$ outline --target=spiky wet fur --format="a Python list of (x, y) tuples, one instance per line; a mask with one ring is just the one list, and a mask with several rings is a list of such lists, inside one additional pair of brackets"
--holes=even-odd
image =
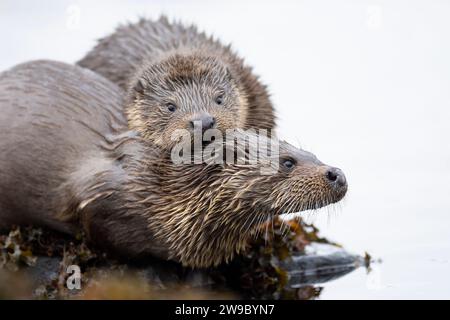
[[(129, 255), (140, 256), (150, 253), (180, 262), (184, 265), (194, 267), (204, 267), (213, 266), (229, 260), (246, 246), (247, 241), (262, 223), (269, 220), (275, 215), (317, 208), (339, 201), (346, 193), (336, 194), (325, 181), (322, 169), (324, 165), (310, 154), (295, 148), (283, 141), (280, 146), (281, 157), (304, 157), (305, 161), (291, 172), (280, 168), (272, 174), (262, 174), (261, 169), (265, 159), (263, 153), (257, 164), (241, 164), (228, 162), (224, 164), (191, 164), (177, 165), (173, 164), (167, 152), (146, 146), (145, 142), (139, 141), (120, 147), (132, 150), (133, 156), (125, 156), (122, 166), (127, 173), (125, 179), (119, 183), (112, 183), (95, 181), (96, 185), (110, 186), (111, 190), (90, 188), (101, 194), (98, 198), (95, 193), (89, 196), (96, 199), (80, 212), (87, 230), (92, 230), (92, 236), (99, 243), (107, 243), (113, 238), (112, 247)], [(112, 209), (104, 213), (108, 216), (99, 215), (99, 207), (103, 206), (106, 200)], [(117, 196), (120, 210), (114, 208), (114, 200)], [(240, 157), (245, 157), (249, 155), (241, 150)], [(106, 236), (113, 231), (114, 237)], [(122, 221), (118, 226), (113, 224)]]

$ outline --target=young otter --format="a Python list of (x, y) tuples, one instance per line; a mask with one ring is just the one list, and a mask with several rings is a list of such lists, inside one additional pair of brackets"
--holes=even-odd
[[(280, 145), (280, 159), (276, 158), (276, 170), (267, 175), (262, 173), (263, 162), (245, 164), (238, 162), (190, 164), (173, 164), (168, 150), (156, 148), (128, 129), (122, 109), (123, 93), (117, 86), (91, 71), (57, 62), (37, 61), (20, 65), (0, 75), (0, 225), (21, 224), (43, 225), (72, 234), (81, 227), (93, 243), (125, 257), (137, 257), (149, 254), (178, 261), (187, 266), (204, 267), (215, 265), (228, 260), (245, 246), (246, 241), (261, 223), (277, 214), (316, 208), (338, 201), (345, 195), (347, 187), (344, 175), (339, 169), (326, 166), (310, 153), (295, 148), (283, 141)], [(248, 147), (236, 151), (241, 159), (247, 159)]]
[(223, 46), (220, 42), (198, 31), (194, 26), (186, 27), (177, 23), (171, 24), (164, 16), (157, 21), (141, 19), (138, 23), (120, 27), (112, 34), (100, 40), (96, 47), (85, 56), (78, 64), (99, 73), (129, 92), (125, 107), (130, 128), (139, 131), (145, 139), (155, 142), (160, 146), (173, 145), (170, 137), (174, 129), (193, 128), (196, 120), (204, 130), (213, 127), (223, 130), (233, 128), (250, 128), (273, 129), (275, 124), (273, 107), (266, 88), (252, 72), (251, 68), (227, 46)]

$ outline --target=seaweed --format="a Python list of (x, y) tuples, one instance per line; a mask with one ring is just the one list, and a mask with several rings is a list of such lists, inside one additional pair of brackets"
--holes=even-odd
[[(133, 263), (116, 260), (89, 244), (81, 233), (73, 237), (45, 229), (29, 227), (14, 227), (8, 234), (0, 235), (0, 278), (19, 283), (14, 286), (0, 286), (0, 297), (24, 297), (27, 290), (29, 298), (42, 299), (159, 299), (221, 298), (292, 299), (314, 299), (320, 295), (322, 288), (311, 284), (306, 284), (295, 288), (289, 287), (289, 261), (295, 256), (304, 255), (306, 247), (312, 243), (321, 243), (337, 245), (319, 236), (317, 228), (300, 219), (287, 221), (276, 218), (269, 223), (263, 225), (255, 237), (251, 239), (245, 251), (238, 255), (228, 264), (202, 270), (193, 270), (172, 262), (166, 262), (155, 259), (138, 263)], [(66, 284), (69, 274), (66, 269), (71, 265), (78, 265), (82, 273), (82, 290), (69, 290)], [(16, 293), (11, 288), (20, 288)], [(370, 263), (370, 257), (365, 259)]]

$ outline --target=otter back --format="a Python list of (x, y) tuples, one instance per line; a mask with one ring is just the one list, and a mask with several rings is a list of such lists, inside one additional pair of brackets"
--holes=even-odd
[[(127, 127), (121, 108), (123, 93), (119, 88), (107, 80), (91, 71), (57, 62), (45, 61), (36, 61), (19, 65), (10, 70), (0, 74), (0, 225), (9, 223), (48, 224), (67, 232), (66, 224), (60, 224), (51, 218), (65, 210), (66, 206), (75, 195), (64, 187), (78, 169), (82, 159), (99, 158), (105, 153), (103, 146), (108, 135)], [(106, 165), (107, 159), (96, 162), (92, 161), (92, 167)], [(84, 167), (85, 174), (89, 177), (89, 167)]]

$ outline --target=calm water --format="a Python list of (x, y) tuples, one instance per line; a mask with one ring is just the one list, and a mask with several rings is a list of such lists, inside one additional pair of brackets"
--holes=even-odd
[(136, 19), (138, 15), (157, 17), (161, 12), (188, 22), (194, 22), (203, 29), (234, 45), (269, 86), (279, 117), (279, 134), (287, 140), (312, 151), (325, 162), (341, 167), (347, 175), (350, 187), (348, 196), (341, 205), (316, 212), (313, 219), (326, 235), (357, 254), (366, 251), (383, 262), (375, 265), (370, 275), (360, 269), (340, 279), (325, 284), (321, 299), (370, 298), (450, 298), (450, 187), (450, 130), (448, 125), (450, 118), (450, 3), (446, 1), (369, 1), (290, 1), (272, 3), (259, 1), (215, 3), (196, 1), (170, 1), (170, 5), (159, 1), (129, 1), (126, 5), (119, 1), (46, 1), (38, 3), (3, 0), (0, 4), (0, 39), (9, 46), (0, 53), (0, 70), (5, 69), (26, 60), (44, 58), (73, 62), (80, 58), (94, 44), (94, 40), (112, 31), (119, 22)]

